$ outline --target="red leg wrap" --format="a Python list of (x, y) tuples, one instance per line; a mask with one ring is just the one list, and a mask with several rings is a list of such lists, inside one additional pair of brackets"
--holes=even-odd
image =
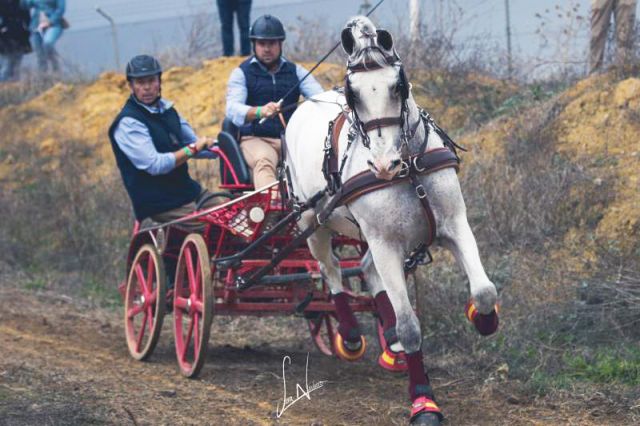
[(424, 393), (419, 390), (429, 388), (429, 380), (424, 368), (422, 351), (420, 349), (419, 351), (405, 355), (409, 377), (409, 391), (412, 402), (420, 395)]
[(472, 302), (468, 302), (465, 311), (466, 316), (469, 321), (473, 323), (478, 332), (482, 335), (487, 336), (496, 332), (499, 325), (498, 306), (496, 305), (494, 309), (488, 314), (480, 314), (475, 307)]
[(385, 331), (390, 328), (395, 327), (396, 323), (396, 316), (395, 312), (386, 292), (387, 291), (382, 291), (375, 296), (375, 303), (377, 311), (382, 321), (383, 327)]
[(345, 341), (350, 342), (359, 342), (361, 338), (361, 334), (358, 325), (357, 321), (349, 305), (348, 297), (346, 293), (340, 293), (332, 296), (336, 307), (336, 314), (339, 322), (338, 331)]

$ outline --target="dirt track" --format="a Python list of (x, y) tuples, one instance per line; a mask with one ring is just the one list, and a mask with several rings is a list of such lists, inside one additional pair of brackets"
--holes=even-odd
[[(407, 424), (409, 403), (406, 399), (406, 377), (389, 374), (376, 366), (377, 345), (371, 338), (367, 358), (359, 363), (347, 364), (320, 354), (306, 337), (303, 319), (278, 319), (279, 330), (265, 326), (266, 321), (252, 318), (231, 321), (222, 317), (214, 320), (207, 362), (198, 380), (188, 380), (179, 375), (174, 358), (171, 317), (167, 317), (159, 345), (149, 362), (138, 362), (129, 357), (123, 335), (120, 311), (93, 308), (84, 301), (47, 293), (36, 293), (3, 287), (0, 291), (1, 308), (0, 313), (0, 425), (99, 424), (120, 424), (311, 425), (378, 425)], [(453, 376), (447, 371), (463, 371), (464, 358), (452, 356), (445, 359), (427, 359), (437, 396), (450, 425), (528, 425), (533, 424), (618, 425), (631, 424), (627, 417), (607, 405), (607, 401), (596, 395), (587, 401), (538, 399), (522, 393), (517, 383), (501, 380), (489, 371)], [(289, 395), (295, 392), (295, 382), (304, 383), (305, 362), (309, 351), (309, 382), (327, 380), (326, 386), (311, 393), (311, 400), (301, 399), (276, 419), (276, 404), (282, 400), (282, 363), (284, 355), (291, 355), (293, 363), (286, 371)]]

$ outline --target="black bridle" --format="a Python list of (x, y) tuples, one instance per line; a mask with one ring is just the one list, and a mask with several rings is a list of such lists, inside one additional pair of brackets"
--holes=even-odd
[[(364, 146), (370, 150), (370, 141), (369, 132), (378, 129), (378, 135), (381, 136), (381, 129), (385, 127), (399, 126), (401, 131), (401, 143), (400, 150), (408, 149), (409, 141), (414, 137), (421, 120), (419, 118), (414, 126), (409, 126), (409, 110), (408, 106), (409, 90), (409, 85), (401, 62), (396, 55), (391, 56), (384, 54), (380, 48), (376, 46), (372, 46), (365, 49), (375, 49), (383, 53), (384, 61), (384, 65), (374, 61), (351, 63), (347, 64), (347, 74), (345, 77), (345, 95), (347, 103), (353, 114), (353, 125), (360, 136)], [(351, 88), (350, 77), (353, 73), (366, 72), (380, 69), (386, 66), (392, 66), (398, 70), (398, 80), (396, 84), (396, 91), (400, 94), (401, 100), (401, 110), (399, 116), (377, 118), (364, 122), (359, 117), (356, 106), (356, 97)]]

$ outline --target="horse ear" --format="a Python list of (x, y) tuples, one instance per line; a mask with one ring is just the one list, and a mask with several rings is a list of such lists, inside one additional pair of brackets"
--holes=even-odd
[(393, 38), (391, 34), (387, 31), (385, 30), (379, 29), (375, 32), (377, 32), (377, 39), (378, 45), (384, 49), (385, 50), (391, 52), (393, 51)]
[(350, 56), (353, 54), (355, 44), (355, 40), (353, 36), (351, 27), (346, 27), (348, 28), (343, 29), (341, 35), (341, 42), (343, 50)]

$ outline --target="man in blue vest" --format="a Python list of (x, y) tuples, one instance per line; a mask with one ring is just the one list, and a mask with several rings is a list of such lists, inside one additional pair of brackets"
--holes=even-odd
[[(300, 80), (308, 73), (304, 68), (285, 59), (282, 55), (282, 47), (286, 35), (282, 24), (275, 16), (265, 15), (258, 18), (250, 28), (249, 36), (253, 44), (254, 55), (246, 60), (232, 72), (228, 81), (226, 115), (240, 130), (240, 148), (247, 163), (252, 172), (254, 185), (257, 190), (276, 181), (276, 171), (280, 150), (280, 136), (287, 122), (293, 113), (300, 96), (308, 98), (324, 91), (318, 82), (311, 76), (299, 84)], [(262, 118), (268, 119), (260, 124)]]
[[(131, 95), (109, 129), (109, 135), (113, 151), (126, 189), (132, 202), (136, 219), (140, 221), (149, 218), (164, 223), (186, 216), (194, 211), (198, 201), (208, 198), (199, 183), (193, 180), (189, 175), (187, 161), (192, 158), (216, 158), (208, 149), (215, 142), (210, 138), (198, 138), (190, 125), (175, 110), (172, 103), (161, 97), (161, 66), (155, 58), (147, 55), (139, 55), (130, 60), (126, 68), (126, 75), (131, 91)], [(202, 223), (195, 221), (180, 223), (180, 226), (190, 231), (197, 231), (203, 228)], [(215, 200), (210, 198), (202, 207), (211, 207)]]

